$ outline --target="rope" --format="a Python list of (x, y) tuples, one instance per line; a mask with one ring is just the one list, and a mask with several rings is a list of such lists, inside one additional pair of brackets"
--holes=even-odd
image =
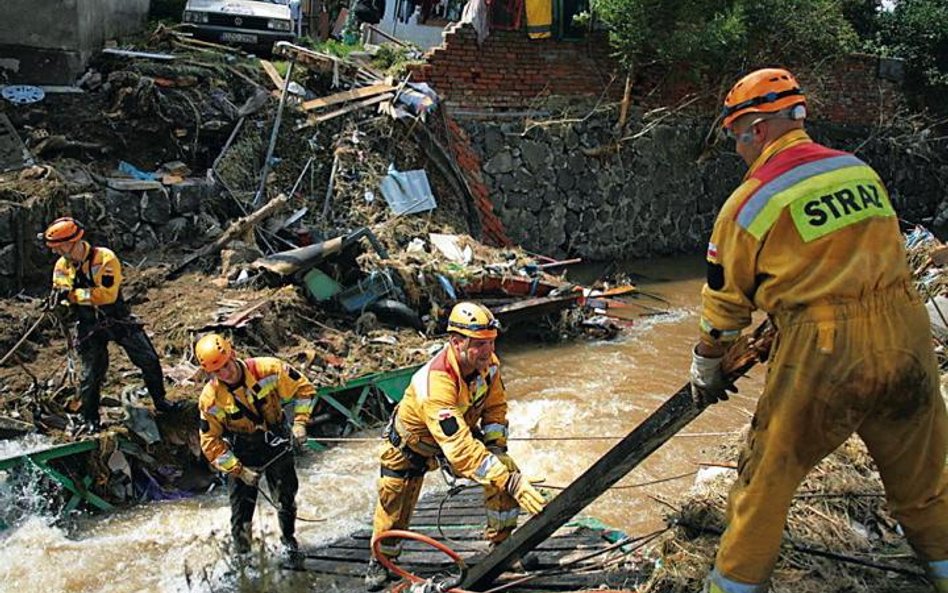
[[(288, 447), (274, 457), (265, 464), (256, 470), (260, 474), (264, 474), (265, 470), (278, 460), (293, 450)], [(263, 489), (258, 481), (255, 487), (260, 495), (278, 512), (282, 510)], [(296, 521), (315, 523), (326, 522), (327, 518), (315, 518), (303, 517), (297, 514)]]
[(472, 489), (476, 487), (481, 487), (480, 483), (470, 485), (455, 486), (449, 489), (438, 505), (438, 510), (436, 518), (436, 526), (441, 537), (453, 545), (470, 550), (479, 550), (478, 547), (456, 541), (449, 537), (443, 530), (441, 523), (443, 507), (449, 499), (467, 489)]
[[(924, 574), (918, 571), (896, 566), (874, 562), (845, 554), (813, 548), (796, 543), (788, 539), (784, 545), (788, 545), (793, 550), (802, 553), (875, 569), (894, 572), (909, 576), (920, 578), (925, 578)], [(723, 535), (723, 530), (709, 526), (697, 525), (686, 522), (678, 522), (677, 524), (686, 528), (719, 536)]]
[[(608, 489), (613, 490), (633, 489), (671, 481), (696, 475), (699, 471), (693, 471), (677, 475), (629, 485), (613, 486)], [(547, 485), (540, 483), (540, 487), (555, 490), (565, 490), (567, 486), (559, 486)]]
[(48, 314), (47, 312), (43, 312), (33, 324), (13, 346), (0, 360), (0, 366), (2, 366), (16, 351), (36, 329), (40, 324), (46, 318)]
[[(392, 591), (400, 593), (407, 590), (412, 584), (425, 583), (425, 580), (399, 566), (389, 557), (380, 552), (381, 541), (394, 538), (409, 539), (430, 545), (445, 554), (461, 568), (461, 576), (455, 580), (461, 582), (467, 569), (464, 560), (448, 546), (427, 536), (406, 530), (390, 530), (380, 534), (372, 541), (372, 553), (384, 567), (392, 573), (404, 578), (407, 582), (396, 586)], [(639, 537), (627, 537), (602, 549), (562, 564), (558, 567), (535, 572), (521, 578), (488, 590), (483, 593), (497, 593), (542, 576), (569, 573), (568, 567), (633, 543), (635, 546), (623, 551), (623, 555), (627, 555), (649, 543), (672, 528), (668, 527)], [(464, 589), (445, 587), (446, 593), (473, 593)], [(610, 593), (603, 590), (594, 590), (599, 593)]]
[[(627, 437), (623, 435), (621, 436), (574, 436), (552, 437), (545, 436), (527, 437), (509, 437), (507, 441), (539, 442), (552, 441), (550, 442), (589, 441), (618, 441)], [(374, 442), (378, 442), (380, 437), (317, 437), (312, 440), (322, 443)], [(731, 431), (729, 432), (708, 432), (678, 433), (671, 438), (698, 438), (732, 436), (738, 433), (738, 431)]]
[[(632, 544), (636, 544), (627, 550), (623, 550), (623, 555), (627, 555), (644, 546), (671, 529), (667, 527), (642, 536), (625, 538), (602, 549), (561, 564), (557, 567), (536, 572), (486, 591), (483, 593), (496, 593), (542, 576), (552, 576), (571, 572), (567, 567)], [(600, 563), (601, 567), (606, 563)]]

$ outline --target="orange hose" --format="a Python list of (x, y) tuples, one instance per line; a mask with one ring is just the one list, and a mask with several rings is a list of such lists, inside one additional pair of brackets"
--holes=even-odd
[[(391, 593), (400, 593), (404, 591), (413, 583), (424, 583), (424, 579), (401, 568), (389, 557), (381, 553), (380, 547), (382, 542), (388, 539), (407, 539), (421, 542), (433, 547), (446, 555), (463, 569), (466, 568), (463, 558), (445, 544), (428, 536), (407, 530), (387, 530), (372, 541), (372, 554), (386, 569), (409, 582), (399, 583), (392, 589)], [(578, 593), (631, 593), (627, 590), (612, 590), (594, 589), (574, 592)], [(457, 588), (451, 588), (446, 593), (477, 593)]]
[[(387, 530), (372, 541), (372, 553), (382, 566), (391, 572), (410, 582), (394, 588), (392, 593), (397, 593), (403, 590), (411, 583), (422, 583), (426, 580), (401, 568), (387, 556), (381, 553), (381, 543), (388, 539), (406, 539), (418, 541), (433, 547), (446, 555), (463, 569), (467, 569), (462, 557), (446, 545), (428, 536), (407, 530)], [(448, 590), (447, 593), (474, 593), (465, 590), (453, 588)]]

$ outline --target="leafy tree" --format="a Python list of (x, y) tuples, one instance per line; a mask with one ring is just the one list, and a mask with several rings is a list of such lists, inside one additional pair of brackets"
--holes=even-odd
[(611, 40), (620, 60), (630, 69), (656, 63), (668, 64), (682, 62), (693, 63), (698, 71), (705, 65), (725, 60), (730, 49), (743, 43), (745, 32), (740, 0), (610, 0), (593, 0), (593, 10), (609, 27)]
[(844, 15), (843, 0), (594, 0), (593, 9), (609, 28), (611, 41), (621, 61), (630, 68), (656, 63), (667, 65), (686, 64), (694, 74), (714, 73), (731, 75), (751, 67), (767, 64), (792, 64), (809, 63), (850, 51), (858, 45), (858, 35)]
[(745, 54), (749, 56), (752, 65), (765, 63), (789, 65), (810, 64), (826, 59), (830, 59), (851, 51), (857, 47), (858, 37), (852, 26), (845, 18), (841, 0), (749, 0), (744, 3), (748, 33)]
[(880, 12), (879, 19), (881, 24), (879, 38), (880, 48), (884, 53), (906, 59), (908, 83), (911, 87), (929, 100), (930, 105), (944, 111), (948, 109), (945, 105), (944, 97), (948, 87), (948, 0), (899, 0), (891, 12)]

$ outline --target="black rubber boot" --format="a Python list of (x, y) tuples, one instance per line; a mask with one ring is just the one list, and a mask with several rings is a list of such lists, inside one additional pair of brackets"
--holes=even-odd
[(389, 581), (393, 579), (393, 575), (373, 557), (370, 560), (365, 575), (365, 586), (368, 592), (381, 591)]

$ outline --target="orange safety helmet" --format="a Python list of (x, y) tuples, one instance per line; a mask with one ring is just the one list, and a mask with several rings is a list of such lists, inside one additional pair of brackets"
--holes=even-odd
[(493, 339), (497, 337), (500, 325), (490, 310), (479, 304), (471, 302), (460, 302), (453, 307), (448, 320), (448, 331), (453, 332), (476, 339)]
[(208, 372), (213, 372), (219, 370), (232, 358), (233, 352), (232, 346), (226, 338), (218, 334), (209, 334), (202, 337), (195, 345), (195, 354), (202, 369)]
[[(806, 106), (806, 98), (794, 75), (784, 68), (766, 68), (754, 71), (740, 79), (732, 88), (724, 100), (722, 128), (729, 129), (735, 120), (741, 116), (750, 113), (773, 113), (799, 105)], [(793, 115), (792, 119), (803, 119), (805, 112)]]
[(61, 217), (50, 224), (43, 234), (43, 238), (49, 248), (55, 245), (73, 243), (82, 239), (84, 235), (84, 228), (80, 222), (71, 217)]

